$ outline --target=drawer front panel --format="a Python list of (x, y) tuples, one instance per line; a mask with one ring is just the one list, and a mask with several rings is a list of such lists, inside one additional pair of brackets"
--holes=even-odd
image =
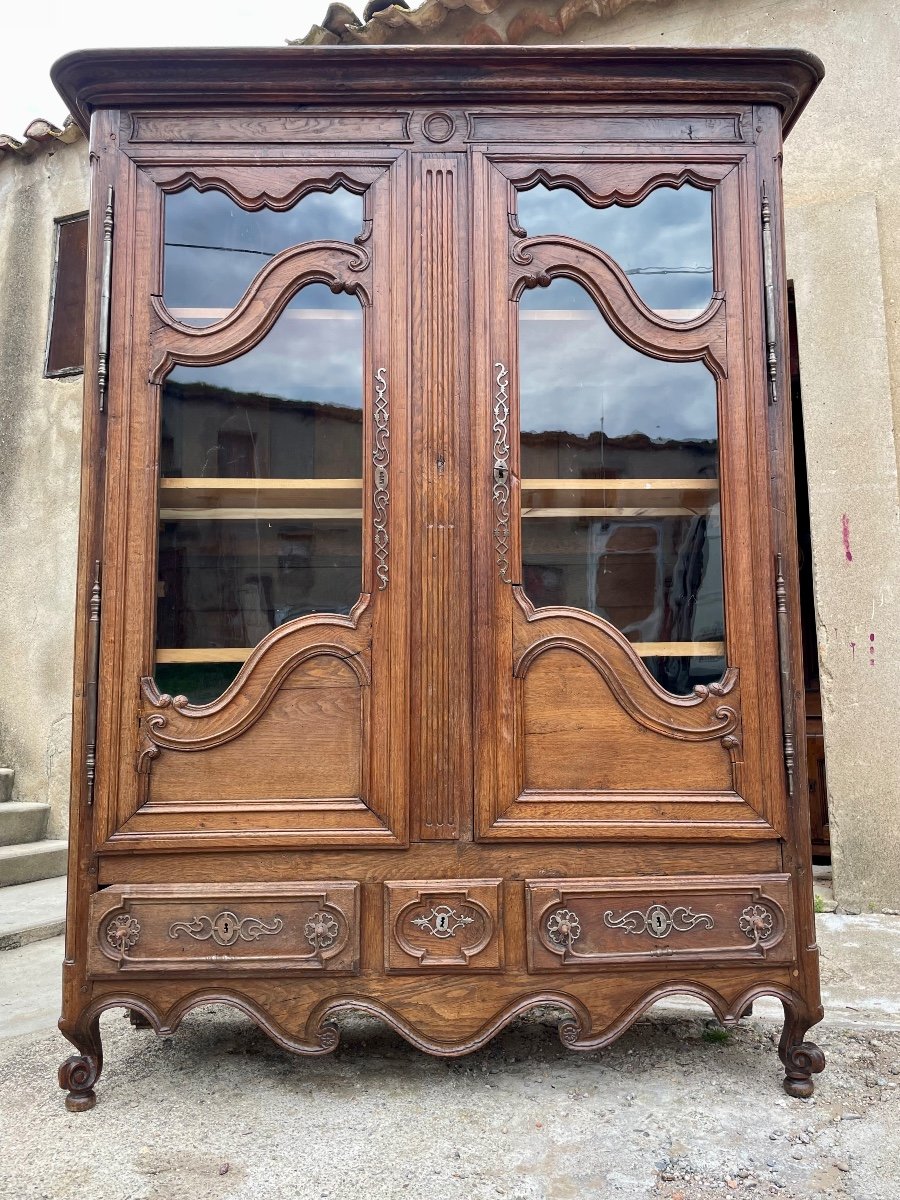
[(606, 880), (591, 879), (526, 881), (529, 970), (534, 972), (622, 963), (753, 961), (787, 963), (795, 956), (789, 875), (745, 877), (672, 877)]
[(502, 896), (500, 880), (430, 880), (420, 881), (386, 882), (384, 887), (385, 931), (385, 970), (395, 972), (433, 968), (470, 970), (495, 970), (503, 966)]
[(92, 897), (88, 967), (92, 977), (154, 972), (211, 974), (296, 972), (305, 971), (352, 974), (359, 969), (359, 884), (344, 882), (317, 882), (313, 883), (233, 885), (227, 887), (150, 885), (113, 886)]

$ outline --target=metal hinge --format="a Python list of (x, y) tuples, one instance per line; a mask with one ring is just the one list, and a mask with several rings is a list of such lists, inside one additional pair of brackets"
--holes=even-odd
[(794, 796), (794, 767), (795, 757), (794, 734), (794, 712), (791, 676), (789, 626), (786, 585), (783, 573), (783, 556), (779, 552), (776, 556), (776, 567), (775, 590), (782, 699), (783, 750), (789, 797)]
[(765, 296), (766, 353), (769, 395), (769, 404), (777, 404), (777, 372), (778, 366), (776, 334), (774, 262), (773, 257), (771, 222), (771, 213), (765, 181), (763, 182), (761, 192), (761, 219), (763, 250), (763, 261)]
[(99, 411), (104, 413), (108, 386), (109, 364), (110, 316), (112, 264), (112, 251), (114, 220), (114, 188), (109, 186), (103, 225), (103, 249), (99, 317), (98, 355), (97, 374)]
[(99, 661), (100, 653), (101, 570), (101, 564), (98, 559), (95, 563), (94, 579), (91, 589), (89, 603), (87, 677), (86, 682), (85, 749), (85, 775), (87, 802), (89, 806), (93, 804), (95, 779), (97, 732)]

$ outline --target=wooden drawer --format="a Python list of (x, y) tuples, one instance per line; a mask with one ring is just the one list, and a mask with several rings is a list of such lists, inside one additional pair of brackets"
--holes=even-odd
[(476, 970), (493, 970), (503, 966), (502, 896), (500, 880), (428, 880), (418, 881), (386, 882), (384, 886), (385, 934), (385, 970), (393, 972), (432, 968)]
[(140, 973), (179, 972), (216, 975), (253, 972), (266, 973), (313, 971), (333, 973), (357, 973), (359, 956), (359, 884), (347, 882), (316, 882), (297, 884), (278, 883), (211, 887), (204, 885), (151, 885), (113, 886), (94, 895), (91, 906), (88, 969), (92, 977)]
[(660, 960), (719, 963), (726, 960), (788, 962), (795, 956), (789, 875), (777, 875), (738, 877), (670, 877), (608, 880), (588, 879), (526, 881), (529, 971), (543, 971), (621, 963), (655, 963)]

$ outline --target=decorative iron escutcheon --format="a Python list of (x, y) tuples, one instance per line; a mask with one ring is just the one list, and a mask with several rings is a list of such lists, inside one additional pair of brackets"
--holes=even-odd
[(168, 931), (168, 937), (176, 939), (183, 933), (198, 941), (212, 940), (222, 947), (230, 947), (240, 940), (247, 941), (254, 941), (265, 935), (274, 936), (283, 930), (283, 920), (276, 916), (269, 924), (257, 916), (238, 917), (234, 912), (223, 910), (213, 917), (206, 915), (195, 916), (189, 921), (178, 921), (171, 924)]
[(560, 908), (548, 916), (546, 924), (548, 938), (556, 945), (568, 949), (581, 935), (581, 923), (579, 917), (574, 911), (566, 908)]
[(694, 913), (690, 906), (676, 906), (671, 909), (661, 903), (654, 903), (645, 911), (636, 909), (628, 911), (619, 917), (614, 917), (612, 910), (607, 910), (604, 914), (604, 923), (609, 928), (621, 929), (628, 935), (639, 935), (645, 933), (658, 940), (666, 938), (673, 932), (687, 932), (697, 927), (712, 929), (716, 925), (711, 915)]

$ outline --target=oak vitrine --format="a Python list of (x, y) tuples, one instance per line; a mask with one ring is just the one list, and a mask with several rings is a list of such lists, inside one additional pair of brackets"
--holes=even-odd
[(61, 1028), (79, 1052), (60, 1069), (70, 1108), (90, 1108), (102, 1062), (98, 1016), (115, 1005), (167, 1033), (197, 1004), (236, 1003), (289, 1050), (321, 1054), (337, 1044), (336, 1014), (352, 1006), (378, 1015), (424, 1051), (470, 1052), (536, 1002), (564, 1008), (560, 1037), (576, 1050), (604, 1046), (662, 995), (692, 993), (731, 1024), (763, 993), (784, 1003), (783, 1059), (790, 1094), (809, 1095), (823, 1056), (803, 1035), (821, 1016), (811, 890), (807, 804), (798, 755), (803, 733), (779, 171), (782, 141), (822, 74), (817, 59), (796, 51), (653, 51), (564, 47), (85, 52), (60, 60), (53, 77), (91, 139), (92, 182), (68, 939)]

